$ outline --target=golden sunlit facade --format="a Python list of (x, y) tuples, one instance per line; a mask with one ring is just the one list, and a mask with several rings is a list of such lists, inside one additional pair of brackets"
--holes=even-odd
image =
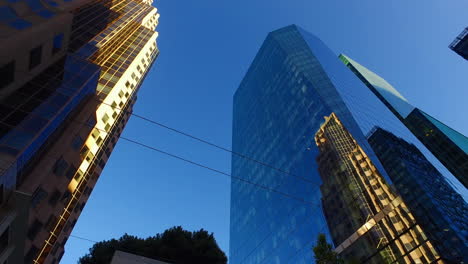
[(350, 259), (362, 263), (444, 263), (430, 241), (425, 234), (400, 196), (395, 193), (374, 165), (363, 149), (341, 123), (336, 114), (332, 113), (316, 133), (315, 140), (320, 152), (317, 158), (320, 173), (323, 183), (321, 190), (323, 195), (322, 203), (331, 235), (336, 246), (335, 251), (346, 259)]
[[(143, 80), (159, 53), (156, 43), (158, 34), (155, 30), (159, 16), (156, 9), (147, 1), (136, 1), (125, 0), (121, 1), (95, 1), (75, 10), (75, 15), (81, 19), (88, 19), (94, 15), (95, 3), (103, 3), (110, 9), (110, 14), (106, 19), (106, 28), (88, 40), (84, 34), (75, 39), (75, 43), (82, 41), (92, 48), (87, 60), (101, 68), (96, 91), (99, 104), (95, 112), (94, 127), (88, 137), (84, 140), (84, 144), (80, 150), (81, 161), (73, 177), (68, 184), (69, 197), (47, 236), (32, 263), (53, 263), (63, 255), (63, 247), (70, 232), (79, 214), (77, 207), (83, 207), (116, 142), (129, 117), (136, 99), (136, 94)], [(88, 121), (80, 119), (74, 121), (84, 123)], [(62, 252), (58, 258), (54, 256), (58, 251)]]

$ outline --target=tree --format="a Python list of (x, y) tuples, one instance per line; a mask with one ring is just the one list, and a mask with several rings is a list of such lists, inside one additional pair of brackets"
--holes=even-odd
[(83, 264), (109, 264), (116, 249), (134, 254), (167, 262), (177, 264), (196, 264), (200, 263), (211, 264), (227, 264), (227, 258), (224, 252), (219, 248), (213, 235), (202, 229), (198, 231), (191, 232), (184, 230), (182, 227), (178, 226), (169, 229), (160, 234), (144, 239), (126, 234), (117, 240), (113, 239), (96, 243), (90, 248), (89, 253), (79, 259), (78, 263)]
[(344, 264), (343, 260), (342, 259), (338, 257), (337, 253), (332, 250), (332, 245), (328, 244), (327, 242), (325, 234), (320, 234), (318, 235), (316, 244), (314, 248), (313, 249), (314, 255), (316, 262), (316, 264)]

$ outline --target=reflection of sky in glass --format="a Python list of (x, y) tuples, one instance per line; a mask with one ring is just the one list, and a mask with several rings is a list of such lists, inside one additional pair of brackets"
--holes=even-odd
[(447, 126), (433, 117), (429, 115), (422, 111), (421, 111), (424, 115), (426, 117), (438, 128), (448, 137), (455, 143), (467, 154), (468, 154), (468, 138), (456, 131)]
[(233, 179), (231, 185), (230, 258), (230, 263), (313, 263), (311, 248), (319, 232), (327, 232), (327, 227), (321, 209), (320, 179), (316, 159), (319, 152), (313, 138), (326, 116), (336, 113), (345, 126), (368, 155), (387, 180), (391, 182), (367, 141), (366, 136), (374, 127), (379, 126), (416, 145), (435, 166), (449, 179), (455, 179), (422, 145), (379, 99), (318, 39), (294, 26), (289, 26), (269, 34), (251, 65), (234, 96), (233, 125), (233, 150), (281, 169), (299, 177), (293, 177), (238, 157), (232, 155), (232, 175), (299, 197), (309, 203), (304, 203), (260, 189), (255, 186)]
[(467, 201), (468, 199), (468, 191), (433, 155), (397, 118), (350, 70), (342, 63), (338, 60), (332, 60), (331, 57), (336, 55), (332, 51), (325, 46), (319, 39), (309, 33), (302, 31), (305, 38), (313, 52), (321, 62), (330, 79), (337, 89), (348, 108), (349, 108), (364, 134), (368, 134), (374, 126), (378, 126), (415, 145), (434, 166), (455, 188)]
[(404, 118), (406, 118), (414, 108), (396, 89), (385, 80), (373, 72), (358, 63), (345, 55), (342, 54), (351, 64), (376, 90), (381, 96), (383, 96), (388, 103)]

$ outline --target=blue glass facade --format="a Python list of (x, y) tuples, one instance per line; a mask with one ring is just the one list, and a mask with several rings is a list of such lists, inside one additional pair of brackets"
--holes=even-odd
[(320, 190), (322, 183), (316, 158), (320, 153), (314, 141), (314, 136), (324, 121), (324, 116), (336, 114), (357, 143), (368, 156), (387, 183), (393, 185), (392, 181), (369, 144), (366, 137), (377, 126), (382, 128), (415, 145), (443, 176), (454, 178), (411, 133), (385, 105), (349, 70), (329, 48), (317, 38), (296, 26), (292, 25), (270, 33), (255, 58), (234, 96), (233, 123), (233, 151), (267, 163), (289, 173), (283, 173), (235, 155), (232, 156), (232, 176), (243, 178), (293, 196), (293, 198), (262, 189), (257, 186), (233, 179), (231, 185), (230, 259), (230, 263), (313, 263), (312, 247), (319, 233), (326, 233), (330, 240), (330, 227), (326, 222), (321, 204), (322, 196)]
[(450, 263), (468, 262), (468, 213), (468, 206), (461, 196), (455, 193), (439, 172), (427, 160), (416, 147), (384, 130), (377, 128), (368, 139), (393, 181), (396, 188), (408, 205), (418, 221), (444, 257)]
[(376, 74), (345, 55), (341, 54), (340, 58), (357, 77), (383, 102), (440, 161), (457, 179), (451, 181), (462, 189), (468, 188), (468, 138), (421, 110), (411, 105), (395, 88), (382, 78)]

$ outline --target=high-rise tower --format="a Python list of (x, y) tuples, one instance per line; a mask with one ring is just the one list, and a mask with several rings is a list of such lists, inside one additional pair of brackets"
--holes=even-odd
[(151, 1), (137, 0), (109, 0), (43, 1), (6, 1), (0, 8), (0, 30), (1, 34), (0, 63), (1, 86), (0, 91), (0, 165), (2, 194), (0, 250), (0, 261), (8, 260), (13, 263), (46, 263), (58, 263), (64, 252), (64, 246), (130, 115), (139, 87), (159, 53), (156, 43), (157, 34), (155, 30), (159, 16)]
[[(339, 59), (326, 45), (313, 35), (294, 25), (271, 32), (267, 37), (234, 95), (233, 124), (233, 151), (270, 165), (265, 166), (236, 155), (232, 156), (230, 246), (230, 263), (311, 263), (313, 258), (311, 249), (319, 233), (325, 233), (334, 244), (336, 252), (346, 258), (357, 257), (360, 263), (410, 263), (467, 261), (459, 251), (447, 254), (441, 250), (435, 235), (430, 237), (423, 224), (425, 220), (412, 211), (422, 201), (406, 200), (395, 182), (398, 177), (388, 166), (388, 161), (374, 151), (378, 143), (371, 145), (368, 138), (378, 129), (391, 134), (417, 149), (427, 163), (431, 165), (439, 180), (443, 182), (454, 177), (375, 94), (354, 74)], [(426, 188), (419, 180), (412, 182), (415, 188), (431, 197), (436, 196), (448, 204), (455, 200), (461, 213), (468, 206), (459, 193), (448, 184), (444, 184), (447, 188)], [(453, 233), (467, 234), (456, 213), (447, 216), (454, 226), (436, 223), (439, 228), (446, 228)], [(404, 111), (410, 109), (407, 103), (399, 101)], [(242, 178), (256, 184), (250, 184), (235, 179)], [(387, 154), (390, 161), (398, 158)], [(425, 171), (410, 171), (416, 175)]]
[(450, 45), (449, 47), (455, 52), (465, 59), (468, 60), (468, 27), (463, 30)]
[(385, 80), (376, 74), (345, 55), (341, 54), (340, 58), (350, 69), (395, 115), (399, 119), (406, 125), (409, 129), (432, 153), (457, 179), (466, 188), (468, 188), (468, 138), (420, 109), (413, 106), (390, 84)]

